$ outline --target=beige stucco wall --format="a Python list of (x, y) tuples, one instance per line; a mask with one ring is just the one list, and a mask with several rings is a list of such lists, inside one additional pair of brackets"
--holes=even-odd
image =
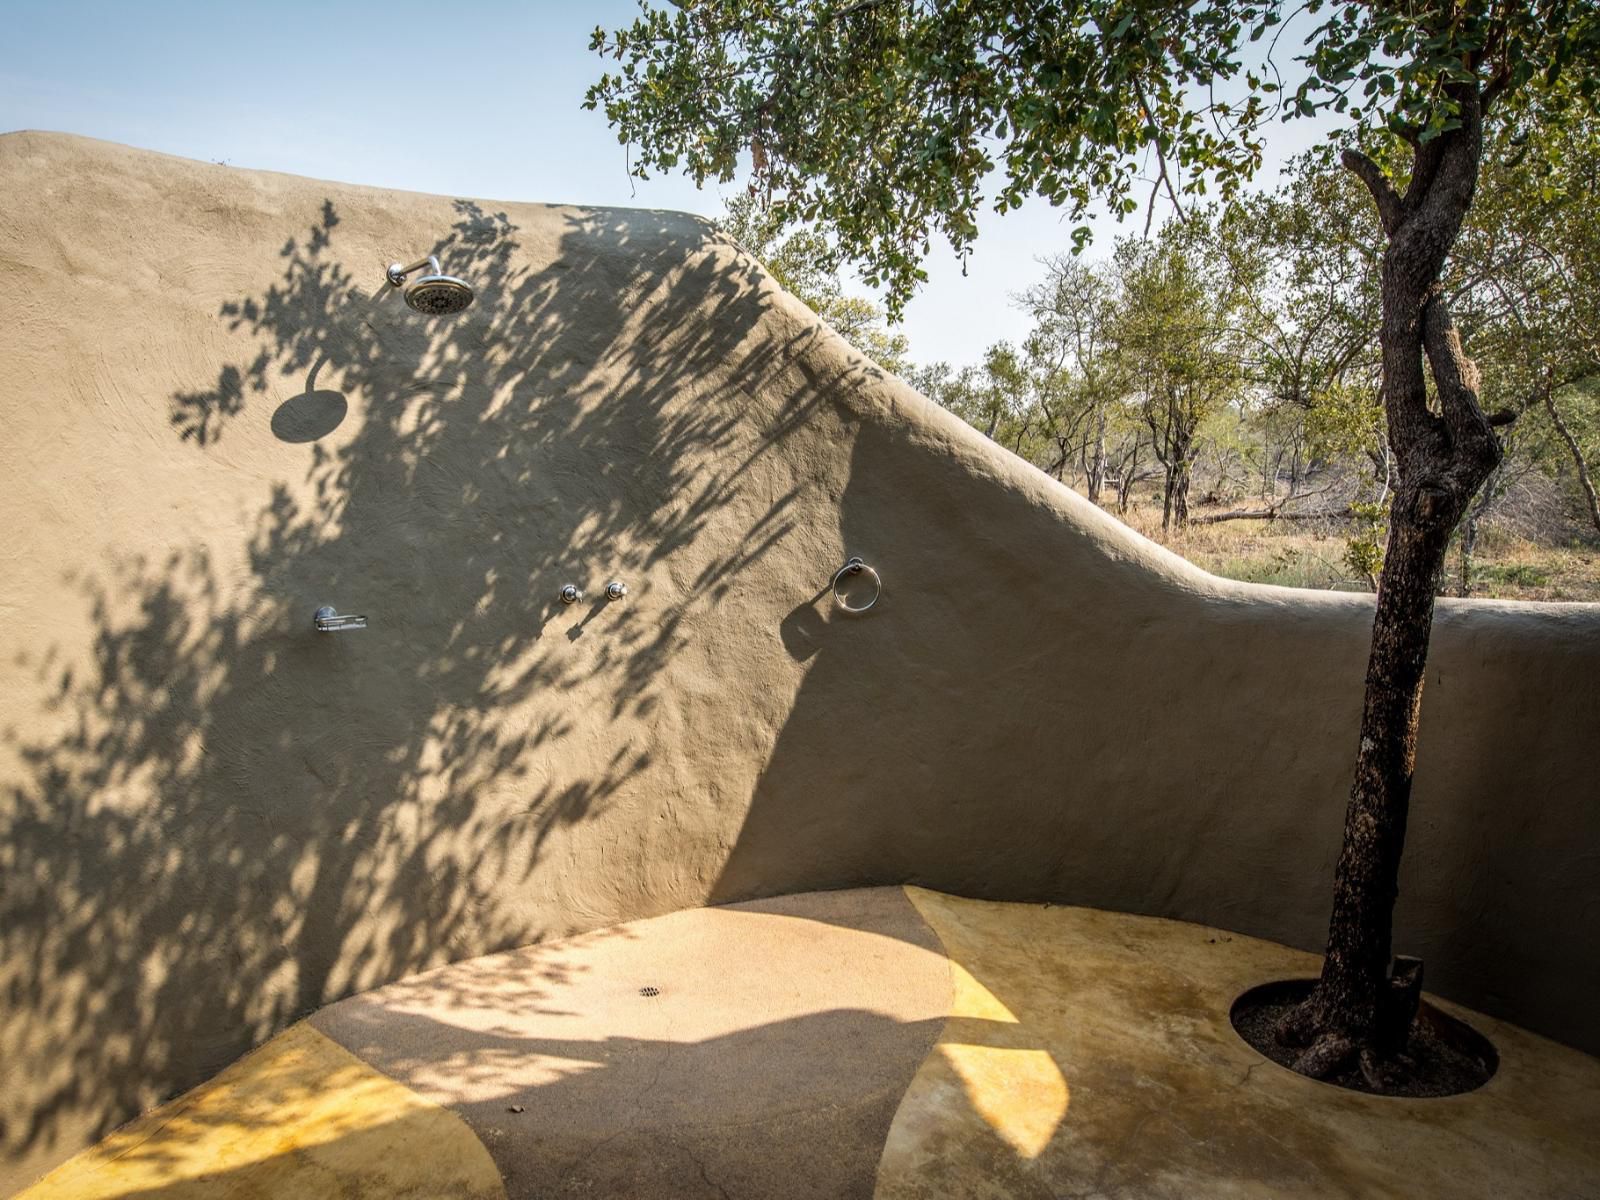
[[(978, 897), (1055, 899), (1204, 921), (1314, 949), (1320, 942), (1355, 738), (1371, 602), (1361, 597), (1251, 587), (1211, 578), (1127, 530), (861, 360), (699, 220), (676, 214), (457, 201), (231, 170), (53, 134), (0, 137), (0, 873), (0, 1193), (24, 1181), (140, 1108), (193, 1083), (313, 1006), (442, 961), (702, 903), (804, 889), (905, 881)], [(1424, 955), (1436, 990), (1591, 1050), (1598, 1049), (1600, 815), (1593, 756), (1600, 688), (1600, 607), (1443, 602), (1436, 629), (1396, 947)], [(479, 303), (457, 319), (421, 319), (382, 284), (382, 265), (433, 250), (478, 288)], [(866, 618), (840, 618), (823, 596), (833, 569), (857, 552), (884, 574), (883, 602)], [(317, 636), (310, 615), (322, 603), (371, 616), (366, 632)], [(611, 577), (632, 589), (620, 605), (594, 600)], [(566, 609), (554, 597), (568, 581), (591, 597)]]

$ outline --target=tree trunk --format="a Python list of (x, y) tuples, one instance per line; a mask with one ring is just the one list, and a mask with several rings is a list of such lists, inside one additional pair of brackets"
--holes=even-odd
[[(1382, 265), (1382, 396), (1398, 475), (1377, 599), (1354, 781), (1349, 798), (1325, 957), (1319, 980), (1310, 997), (1282, 1023), (1280, 1039), (1307, 1047), (1295, 1066), (1304, 1073), (1325, 1077), (1358, 1055), (1369, 1079), (1378, 1084), (1383, 1050), (1404, 1041), (1405, 1029), (1381, 1028), (1380, 1014), (1395, 1009), (1382, 1000), (1391, 985), (1391, 929), (1414, 770), (1421, 700), (1435, 594), (1452, 530), (1503, 452), (1477, 402), (1477, 370), (1466, 356), (1439, 286), (1439, 275), (1473, 198), (1483, 141), (1478, 93), (1470, 87), (1457, 96), (1461, 126), (1414, 148), (1412, 179), (1402, 196), (1374, 161), (1352, 149), (1343, 161), (1371, 190), (1387, 239)], [(1434, 380), (1438, 411), (1430, 410), (1423, 357)]]
[(1347, 811), (1343, 847), (1336, 869), (1334, 902), (1324, 965), (1312, 1004), (1318, 1038), (1331, 1031), (1350, 1045), (1325, 1047), (1323, 1052), (1357, 1050), (1376, 1035), (1376, 1007), (1391, 958), (1391, 926), (1407, 820), (1424, 673), (1436, 584), (1454, 521), (1441, 518), (1441, 501), (1431, 489), (1409, 488), (1397, 493), (1379, 586), (1355, 778)]
[(1136, 437), (1126, 467), (1119, 481), (1117, 513), (1125, 516), (1128, 510), (1131, 494), (1138, 477), (1137, 473), (1140, 445)]
[(1574, 461), (1581, 486), (1587, 502), (1590, 518), (1596, 529), (1600, 532), (1600, 503), (1580, 445), (1561, 416), (1554, 402), (1551, 387), (1547, 384), (1544, 389), (1543, 403), (1559, 434), (1565, 442)]
[(1188, 500), (1191, 478), (1191, 464), (1185, 456), (1176, 462), (1168, 474), (1169, 503), (1172, 523), (1181, 529), (1186, 528), (1189, 522)]
[(1097, 414), (1093, 456), (1087, 474), (1087, 494), (1090, 501), (1098, 505), (1105, 478), (1106, 464), (1106, 414), (1102, 408)]
[(1163, 531), (1169, 530), (1174, 524), (1180, 528), (1186, 527), (1189, 521), (1188, 496), (1192, 471), (1191, 459), (1192, 435), (1179, 423), (1175, 423), (1165, 463), (1166, 471), (1163, 504)]

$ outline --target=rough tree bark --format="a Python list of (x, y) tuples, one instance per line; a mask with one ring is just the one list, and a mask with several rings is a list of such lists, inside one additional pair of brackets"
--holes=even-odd
[[(1408, 1027), (1416, 1007), (1390, 1003), (1394, 972), (1390, 935), (1413, 776), (1421, 700), (1435, 594), (1451, 532), (1503, 452), (1478, 402), (1476, 368), (1464, 353), (1438, 280), (1475, 192), (1482, 148), (1482, 115), (1477, 88), (1467, 87), (1457, 97), (1461, 125), (1413, 148), (1412, 175), (1403, 195), (1372, 158), (1347, 150), (1342, 161), (1371, 191), (1387, 240), (1381, 268), (1382, 396), (1397, 473), (1385, 559), (1379, 582), (1354, 782), (1348, 803), (1326, 951), (1320, 978), (1308, 999), (1283, 1021), (1278, 1037), (1304, 1048), (1295, 1066), (1305, 1074), (1326, 1077), (1358, 1055), (1364, 1072), (1380, 1087), (1384, 1052), (1396, 1044), (1394, 1020)], [(1435, 385), (1435, 404), (1430, 405), (1424, 359)]]
[(1164, 492), (1163, 515), (1163, 529), (1167, 530), (1174, 526), (1185, 528), (1189, 522), (1188, 499), (1191, 470), (1187, 447), (1174, 449), (1174, 457), (1167, 467)]

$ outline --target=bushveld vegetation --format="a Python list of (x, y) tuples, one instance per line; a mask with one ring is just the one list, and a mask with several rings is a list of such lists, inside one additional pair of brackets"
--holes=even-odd
[[(820, 233), (785, 232), (752, 194), (731, 203), (723, 226), (847, 339), (986, 435), (1198, 565), (1224, 577), (1298, 587), (1370, 590), (1380, 571), (1394, 473), (1380, 399), (1378, 267), (1382, 244), (1373, 207), (1355, 176), (1314, 154), (1293, 162), (1277, 189), (1173, 215), (1160, 229), (1120, 239), (1108, 255), (1050, 254), (1014, 294), (1032, 327), (1020, 343), (996, 342), (978, 363), (924, 362), (875, 301), (843, 283)], [(1485, 346), (1484, 407), (1517, 414), (1502, 438), (1506, 455), (1459, 524), (1436, 589), (1442, 595), (1600, 602), (1600, 516), (1593, 493), (1600, 434), (1600, 123), (1588, 118), (1568, 129), (1553, 172), (1527, 170), (1516, 131), (1503, 131), (1488, 147), (1481, 190), (1445, 277), (1469, 353)]]

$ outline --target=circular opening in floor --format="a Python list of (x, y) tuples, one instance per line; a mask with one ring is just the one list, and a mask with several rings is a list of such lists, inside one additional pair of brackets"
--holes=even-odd
[[(1398, 1097), (1437, 1098), (1473, 1091), (1492, 1078), (1499, 1065), (1498, 1054), (1489, 1040), (1465, 1023), (1423, 1001), (1402, 1059), (1391, 1066), (1395, 1079), (1382, 1090), (1374, 1088), (1355, 1064), (1321, 1081), (1354, 1091)], [(1300, 1048), (1281, 1045), (1273, 1034), (1279, 1021), (1292, 1007), (1307, 997), (1315, 984), (1315, 978), (1273, 981), (1250, 988), (1236, 999), (1229, 1014), (1235, 1032), (1254, 1049), (1285, 1068), (1291, 1068)]]

